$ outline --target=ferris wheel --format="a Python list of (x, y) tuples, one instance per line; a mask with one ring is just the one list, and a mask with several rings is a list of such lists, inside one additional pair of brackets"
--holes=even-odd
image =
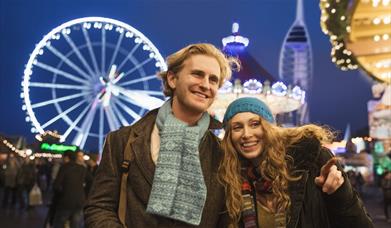
[(42, 133), (48, 130), (57, 130), (61, 135), (61, 141), (66, 141), (82, 148), (101, 149), (106, 133), (117, 129), (122, 126), (131, 124), (141, 118), (143, 114), (149, 110), (159, 107), (164, 101), (164, 96), (161, 90), (161, 83), (156, 76), (156, 72), (166, 70), (166, 64), (158, 50), (147, 37), (131, 26), (122, 22), (113, 19), (98, 17), (87, 17), (73, 20), (60, 25), (48, 33), (35, 47), (25, 67), (23, 80), (21, 97), (24, 101), (22, 108), (27, 113), (26, 120), (32, 123), (31, 133)]

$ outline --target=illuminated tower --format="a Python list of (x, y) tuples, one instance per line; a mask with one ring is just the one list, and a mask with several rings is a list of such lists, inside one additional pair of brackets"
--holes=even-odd
[(236, 79), (240, 79), (242, 83), (250, 79), (256, 79), (259, 81), (263, 82), (267, 80), (272, 83), (277, 81), (274, 76), (269, 73), (246, 49), (249, 44), (249, 39), (239, 34), (239, 25), (236, 21), (232, 26), (232, 34), (222, 39), (223, 47), (223, 52), (230, 56), (234, 56), (238, 58), (241, 63), (241, 69), (238, 73), (234, 71), (232, 77), (232, 82)]
[(214, 114), (217, 119), (222, 120), (227, 107), (233, 100), (242, 97), (255, 97), (265, 102), (270, 108), (273, 114), (280, 114), (294, 111), (301, 107), (305, 98), (305, 92), (298, 86), (285, 85), (284, 83), (278, 81), (258, 62), (255, 59), (246, 49), (249, 43), (249, 39), (239, 34), (239, 23), (233, 23), (232, 28), (232, 34), (222, 39), (223, 46), (223, 50), (227, 55), (237, 57), (241, 63), (240, 71), (234, 72), (230, 81), (226, 81), (220, 89), (218, 93), (215, 101), (210, 108), (210, 112)]
[[(297, 0), (296, 18), (285, 37), (280, 53), (279, 70), (279, 76), (281, 80), (287, 84), (296, 85), (300, 86), (303, 89), (308, 92), (311, 87), (313, 65), (311, 45), (306, 25), (304, 21), (303, 0)], [(300, 125), (309, 122), (309, 112), (307, 102), (305, 102), (297, 112), (289, 114), (295, 116), (292, 120), (292, 124)]]

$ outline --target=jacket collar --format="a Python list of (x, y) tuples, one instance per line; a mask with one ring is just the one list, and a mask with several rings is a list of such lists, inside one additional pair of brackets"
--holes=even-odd
[[(139, 135), (145, 133), (145, 121), (153, 121), (153, 123), (155, 123), (158, 111), (158, 109), (154, 109), (147, 113), (141, 120), (137, 122), (133, 125), (134, 131), (137, 135)], [(221, 122), (210, 116), (210, 119), (209, 130), (213, 130), (222, 129), (223, 126)], [(151, 129), (150, 129), (151, 131), (153, 130)]]
[[(155, 109), (146, 114), (140, 121), (136, 122), (133, 126), (133, 134), (129, 137), (133, 137), (131, 147), (135, 155), (135, 160), (140, 169), (148, 183), (152, 186), (154, 173), (155, 173), (155, 165), (152, 160), (150, 147), (151, 143), (151, 134), (157, 117), (158, 109)], [(207, 153), (211, 153), (208, 147), (212, 146), (208, 143), (201, 143), (201, 146), (199, 146), (201, 167), (204, 174), (205, 182), (208, 187), (210, 180), (210, 175), (205, 175), (210, 172), (212, 163), (212, 159), (208, 159)], [(222, 128), (222, 124), (218, 121), (211, 117), (210, 116), (211, 120), (209, 126), (210, 130), (218, 129)], [(203, 137), (202, 142), (205, 140), (207, 135), (211, 134), (208, 130)]]
[(136, 163), (143, 174), (148, 183), (152, 186), (153, 177), (155, 169), (155, 166), (152, 159), (151, 154), (150, 146), (151, 142), (151, 135), (156, 118), (157, 114), (157, 109), (150, 112), (133, 126), (133, 132), (132, 137), (134, 137), (133, 143), (132, 143), (131, 147), (135, 155), (135, 159)]

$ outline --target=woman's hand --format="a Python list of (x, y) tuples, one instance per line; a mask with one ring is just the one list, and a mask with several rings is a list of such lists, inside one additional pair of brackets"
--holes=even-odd
[(330, 194), (334, 193), (344, 182), (344, 177), (342, 176), (342, 172), (338, 170), (336, 164), (338, 159), (336, 157), (332, 157), (326, 164), (322, 166), (319, 176), (315, 178), (315, 184), (320, 187), (321, 187), (323, 192)]

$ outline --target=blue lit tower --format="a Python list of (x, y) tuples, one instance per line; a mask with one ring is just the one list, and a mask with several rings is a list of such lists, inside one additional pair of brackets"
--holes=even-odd
[[(285, 37), (280, 53), (279, 70), (279, 78), (287, 84), (300, 86), (303, 89), (308, 92), (311, 86), (313, 66), (311, 44), (307, 29), (304, 21), (303, 0), (297, 0), (296, 18)], [(309, 121), (309, 111), (307, 102), (305, 102), (300, 109), (289, 115), (295, 116), (290, 121), (294, 124), (298, 125), (310, 122)]]
[(264, 69), (246, 49), (249, 43), (249, 39), (240, 35), (239, 32), (239, 24), (235, 22), (232, 26), (232, 34), (222, 39), (223, 45), (223, 51), (228, 55), (237, 57), (241, 63), (241, 71), (233, 73), (231, 81), (238, 79), (243, 83), (247, 80), (252, 79), (256, 79), (259, 81), (263, 82), (267, 80), (270, 82), (275, 82), (276, 80), (265, 68)]
[(249, 39), (240, 35), (239, 32), (239, 23), (233, 23), (232, 28), (232, 34), (222, 39), (223, 45), (223, 51), (228, 55), (233, 56), (239, 59), (241, 63), (241, 68), (239, 72), (234, 72), (231, 80), (225, 82), (221, 89), (219, 91), (215, 101), (210, 108), (210, 111), (214, 113), (216, 118), (221, 120), (229, 103), (238, 98), (243, 97), (255, 97), (265, 102), (270, 108), (273, 114), (281, 114), (291, 112), (298, 109), (302, 104), (305, 99), (305, 92), (298, 86), (292, 87), (276, 80), (266, 69), (262, 67), (246, 49), (249, 43)]

